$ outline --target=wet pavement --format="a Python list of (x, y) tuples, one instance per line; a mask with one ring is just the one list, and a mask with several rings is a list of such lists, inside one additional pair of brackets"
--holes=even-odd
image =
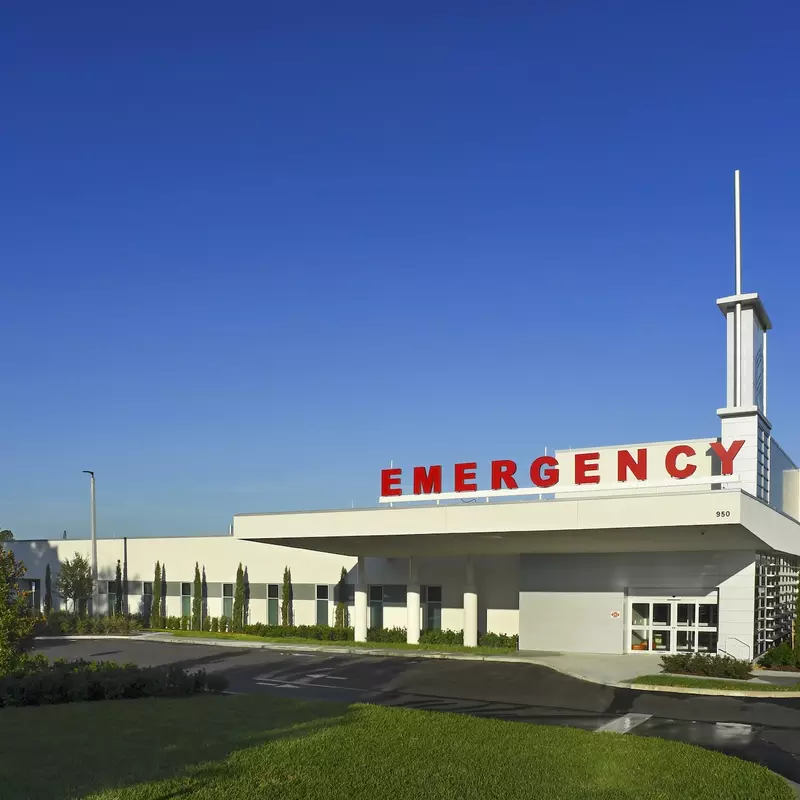
[(657, 693), (606, 686), (573, 678), (540, 665), (509, 663), (420, 659), (250, 649), (191, 644), (174, 644), (144, 640), (38, 642), (37, 650), (52, 658), (110, 660), (148, 665), (176, 663), (184, 667), (226, 674), (230, 691), (239, 693), (266, 692), (288, 697), (346, 702), (370, 702), (390, 706), (455, 712), (539, 724), (567, 725), (593, 731), (614, 731), (628, 735), (653, 736), (690, 743), (760, 763), (794, 781), (800, 783), (800, 698), (745, 698)]

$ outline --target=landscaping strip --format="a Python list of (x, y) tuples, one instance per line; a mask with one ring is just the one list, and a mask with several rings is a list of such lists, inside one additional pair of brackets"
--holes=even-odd
[(162, 633), (171, 637), (193, 639), (202, 639), (224, 641), (259, 642), (267, 644), (308, 645), (354, 649), (427, 651), (449, 653), (469, 653), (481, 655), (499, 655), (516, 653), (516, 649), (495, 647), (469, 647), (461, 645), (425, 644), (412, 645), (405, 642), (379, 642), (375, 641), (361, 642), (350, 640), (331, 640), (312, 638), (290, 637), (263, 637), (250, 634), (206, 632), (200, 631), (160, 630), (147, 632)]
[[(299, 701), (265, 695), (205, 696), (183, 699), (151, 699), (0, 710), (3, 729), (15, 731), (0, 748), (0, 777), (3, 800), (148, 800), (171, 797), (192, 800), (267, 798), (277, 800), (351, 800), (357, 797), (438, 800), (442, 798), (529, 800), (571, 800), (590, 797), (597, 800), (706, 800), (712, 796), (740, 800), (791, 800), (793, 793), (786, 782), (762, 766), (689, 745), (655, 738), (599, 734), (563, 727), (535, 725), (436, 712)], [(42, 757), (42, 731), (58, 731), (59, 744)]]
[(800, 694), (800, 682), (789, 686), (742, 680), (734, 680), (714, 679), (690, 676), (656, 674), (640, 676), (631, 681), (630, 685), (635, 688), (662, 687), (670, 687), (701, 690), (711, 693), (743, 693), (745, 696), (754, 693), (761, 695), (765, 693), (778, 694)]

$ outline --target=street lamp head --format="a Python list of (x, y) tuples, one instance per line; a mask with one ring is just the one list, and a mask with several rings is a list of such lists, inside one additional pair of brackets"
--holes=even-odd
[(83, 470), (82, 472), (86, 474), (88, 474), (94, 477), (94, 472), (89, 470)]

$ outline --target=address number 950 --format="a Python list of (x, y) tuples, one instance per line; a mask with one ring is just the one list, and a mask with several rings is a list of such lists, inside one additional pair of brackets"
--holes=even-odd
[(731, 516), (731, 512), (728, 510), (718, 510), (716, 513), (716, 517), (719, 518), (726, 518)]

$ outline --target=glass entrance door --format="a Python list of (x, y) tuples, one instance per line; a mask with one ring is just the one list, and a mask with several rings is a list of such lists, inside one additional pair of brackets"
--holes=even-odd
[(629, 624), (628, 649), (632, 652), (651, 652), (668, 653), (691, 652), (717, 652), (718, 606), (716, 597), (662, 598), (633, 598), (629, 601)]

